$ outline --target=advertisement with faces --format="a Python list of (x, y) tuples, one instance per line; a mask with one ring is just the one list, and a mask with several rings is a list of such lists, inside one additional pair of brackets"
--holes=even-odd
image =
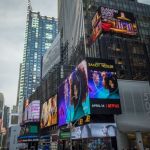
[(25, 107), (24, 116), (24, 122), (38, 122), (40, 118), (40, 100), (33, 100), (32, 102)]
[(70, 75), (63, 83), (59, 88), (58, 93), (58, 100), (59, 116), (59, 120), (58, 122), (59, 126), (66, 124), (70, 122), (75, 121), (86, 115), (90, 114), (89, 99), (88, 91), (87, 68), (86, 62), (85, 60), (81, 62)]
[(76, 127), (72, 130), (71, 135), (72, 139), (88, 138), (99, 137), (115, 137), (116, 135), (116, 124), (114, 123), (91, 123), (86, 125), (85, 125), (77, 127)]
[(56, 96), (50, 98), (49, 100), (44, 103), (42, 107), (41, 118), (40, 124), (41, 128), (49, 127), (49, 126), (57, 124), (57, 95), (54, 95)]
[(108, 60), (92, 58), (88, 58), (87, 60), (88, 76), (88, 84), (90, 103), (91, 109), (91, 113), (94, 114), (117, 114), (121, 113), (120, 98), (118, 85), (117, 78), (114, 61), (112, 60)]
[(95, 42), (99, 35), (100, 37), (101, 33), (109, 32), (112, 33), (117, 33), (126, 35), (133, 36), (137, 35), (137, 30), (138, 32), (136, 21), (134, 15), (131, 13), (106, 7), (99, 7), (96, 12), (92, 20), (92, 29), (93, 29), (91, 37), (91, 42)]

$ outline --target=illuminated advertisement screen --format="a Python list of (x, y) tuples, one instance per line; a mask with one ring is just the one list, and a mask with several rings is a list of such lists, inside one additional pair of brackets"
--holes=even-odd
[(99, 7), (95, 15), (92, 20), (92, 27), (93, 31), (92, 32), (92, 36), (91, 38), (93, 42), (96, 40), (99, 35), (103, 32), (112, 32), (124, 34), (134, 36), (132, 35), (137, 35), (137, 26), (135, 18), (133, 14), (131, 13), (118, 10), (105, 7)]
[(71, 134), (71, 138), (74, 139), (92, 138), (94, 137), (95, 138), (101, 137), (99, 138), (106, 137), (115, 137), (116, 135), (116, 124), (114, 123), (89, 123), (91, 124), (87, 124), (82, 126), (76, 127), (72, 130)]
[(28, 119), (28, 107), (26, 107), (24, 111), (24, 121), (26, 122)]
[(36, 100), (32, 101), (25, 109), (24, 114), (24, 121), (27, 122), (38, 122), (40, 119), (40, 100)]
[(40, 124), (41, 128), (47, 127), (48, 119), (48, 113), (47, 104), (47, 100), (43, 105), (42, 107), (41, 116)]
[(117, 79), (114, 62), (110, 60), (105, 60), (99, 59), (93, 58), (95, 59), (89, 58), (87, 59), (88, 73), (88, 84), (90, 101), (91, 109), (91, 113), (98, 114), (111, 114), (120, 113), (121, 110), (120, 105), (120, 99), (118, 87)]
[(59, 118), (58, 122), (59, 126), (63, 125), (72, 121), (74, 121), (80, 119), (80, 118), (89, 114), (90, 114), (90, 108), (88, 90), (88, 86), (87, 67), (86, 62), (85, 60), (81, 62), (71, 74), (63, 83), (59, 88), (58, 95), (58, 100), (59, 114)]
[(38, 132), (38, 126), (36, 125), (27, 125), (23, 127), (22, 126), (20, 132), (20, 136), (33, 134), (37, 134)]
[(56, 96), (50, 98), (48, 101), (43, 104), (41, 115), (41, 121), (40, 125), (41, 123), (41, 128), (49, 127), (49, 126), (57, 124), (57, 95), (54, 95)]
[(39, 100), (35, 100), (31, 102), (31, 109), (30, 107), (31, 113), (31, 118), (32, 120), (36, 120), (39, 121), (40, 117), (40, 101)]
[(48, 102), (48, 110), (49, 116), (48, 125), (46, 126), (49, 126), (57, 124), (57, 95), (55, 95), (55, 96), (49, 99)]

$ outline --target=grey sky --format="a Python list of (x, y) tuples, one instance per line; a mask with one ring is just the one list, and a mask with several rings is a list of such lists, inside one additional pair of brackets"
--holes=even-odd
[[(6, 105), (11, 106), (15, 104), (16, 103), (17, 93), (18, 82), (19, 72), (19, 65), (22, 61), (24, 45), (25, 26), (26, 24), (27, 0), (1, 0), (0, 5), (0, 92), (4, 93), (5, 103)], [(42, 14), (40, 15), (46, 16), (57, 17), (57, 0), (31, 0), (33, 11), (38, 11)]]
[(138, 2), (148, 4), (150, 5), (150, 0), (138, 0)]

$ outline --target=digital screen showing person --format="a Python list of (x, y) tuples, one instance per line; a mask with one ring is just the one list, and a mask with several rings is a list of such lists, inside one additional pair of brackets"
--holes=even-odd
[(103, 71), (88, 70), (88, 74), (89, 80), (88, 79), (89, 90), (89, 94), (90, 98), (105, 99), (119, 99), (119, 94), (117, 80), (116, 74), (115, 72)]
[(48, 113), (48, 122), (47, 126), (49, 126), (53, 125), (57, 123), (57, 95), (55, 95), (55, 96), (49, 99), (48, 102), (48, 107), (47, 105)]
[(76, 127), (73, 129), (71, 135), (73, 140), (74, 139), (80, 139), (87, 138), (96, 137), (94, 138), (103, 137), (115, 137), (116, 135), (116, 124), (114, 123), (89, 123), (91, 124), (87, 124), (82, 126)]
[(87, 58), (88, 74), (88, 85), (90, 102), (91, 110), (91, 114), (120, 114), (121, 112), (120, 98), (118, 85), (116, 72), (115, 68), (115, 64), (113, 60), (108, 60), (96, 58)]
[(57, 95), (53, 96), (55, 97), (52, 97), (47, 101), (43, 104), (41, 115), (41, 119), (40, 124), (41, 128), (43, 128), (53, 125), (57, 124)]
[(87, 68), (86, 61), (82, 61), (71, 74), (63, 83), (60, 87), (59, 89), (58, 96), (59, 115), (59, 126), (60, 126), (67, 123), (77, 120), (83, 116), (90, 114), (89, 100), (88, 89), (87, 72)]
[(68, 110), (67, 109), (69, 106), (68, 107), (70, 99), (69, 98), (69, 82), (67, 78), (59, 88), (58, 93), (58, 111), (59, 109), (58, 116), (59, 116), (58, 123), (59, 126), (66, 124), (68, 122), (69, 122), (67, 118), (70, 118), (70, 114)]
[(47, 102), (45, 102), (42, 107), (41, 118), (40, 124), (41, 128), (47, 127), (48, 121), (48, 115), (49, 117), (48, 113)]
[(74, 111), (70, 112), (72, 113), (72, 116), (71, 121), (73, 121), (77, 120), (83, 116), (84, 116), (90, 113), (89, 104), (88, 86), (87, 77), (87, 68), (86, 61), (82, 61), (76, 68), (74, 72), (71, 75), (69, 79), (70, 85), (70, 92), (71, 106), (73, 106)]
[(98, 37), (101, 33), (109, 32), (113, 33), (117, 33), (127, 35), (133, 36), (137, 35), (138, 30), (137, 27), (136, 21), (134, 15), (131, 13), (106, 7), (99, 7), (96, 12), (92, 20), (92, 27), (91, 42), (95, 42)]

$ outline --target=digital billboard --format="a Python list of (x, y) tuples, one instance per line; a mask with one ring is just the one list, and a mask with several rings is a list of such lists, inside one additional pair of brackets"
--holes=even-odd
[(95, 138), (102, 137), (100, 138), (105, 137), (115, 137), (116, 135), (116, 124), (114, 123), (89, 123), (91, 124), (87, 124), (82, 126), (76, 127), (72, 130), (71, 134), (71, 138), (74, 139), (93, 138), (93, 137)]
[(89, 99), (88, 90), (88, 86), (87, 67), (85, 59), (84, 61), (82, 61), (70, 75), (63, 83), (59, 88), (58, 93), (58, 102), (59, 114), (59, 118), (58, 122), (59, 126), (63, 125), (70, 122), (80, 119), (80, 118), (89, 114), (90, 114)]
[(43, 104), (41, 114), (40, 124), (41, 128), (47, 127), (48, 119), (48, 112), (47, 105), (47, 101)]
[(136, 21), (134, 15), (132, 13), (126, 12), (119, 10), (114, 9), (105, 7), (99, 7), (96, 12), (92, 20), (92, 34), (91, 39), (93, 43), (102, 32), (120, 33), (122, 34), (129, 35), (134, 36), (132, 35), (137, 35), (138, 30), (137, 27)]
[(31, 118), (32, 120), (36, 120), (39, 121), (40, 117), (40, 101), (39, 100), (35, 100), (31, 102), (30, 111), (31, 109)]
[(57, 95), (56, 95), (52, 97), (48, 100), (48, 101), (43, 104), (41, 115), (41, 120), (40, 124), (41, 128), (49, 127), (49, 126), (57, 124)]
[(24, 114), (24, 122), (38, 122), (40, 118), (40, 100), (33, 100), (29, 105), (25, 107)]
[(100, 114), (112, 114), (119, 113), (121, 112), (120, 103), (119, 89), (118, 88), (117, 78), (116, 74), (114, 61), (109, 60), (105, 60), (93, 58), (87, 58), (88, 76), (88, 82), (89, 94), (91, 110), (91, 113)]
[(83, 117), (88, 115), (89, 114), (117, 114), (121, 113), (120, 98), (119, 93), (116, 73), (114, 61), (110, 60), (106, 60), (95, 58), (86, 58), (86, 60), (83, 60), (70, 75), (60, 86), (58, 90), (58, 111), (59, 109), (58, 115), (59, 113), (58, 125), (60, 126), (79, 120)]

